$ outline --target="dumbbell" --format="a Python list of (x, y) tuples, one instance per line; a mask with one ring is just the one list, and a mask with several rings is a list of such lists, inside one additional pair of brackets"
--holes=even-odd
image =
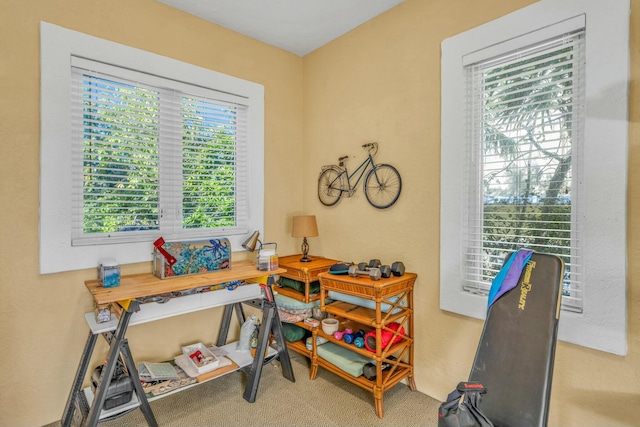
[(364, 330), (361, 329), (354, 333), (345, 333), (343, 336), (343, 340), (348, 344), (355, 343), (355, 342), (358, 338), (362, 338), (362, 346), (364, 346), (364, 338), (365, 334)]
[(382, 279), (383, 278), (387, 278), (391, 277), (391, 267), (388, 265), (383, 265), (379, 268), (380, 270)]
[[(363, 374), (366, 379), (371, 381), (376, 379), (377, 373), (376, 364), (372, 363), (366, 363), (363, 368)], [(387, 370), (393, 365), (388, 362), (382, 362), (381, 368), (383, 372)], [(396, 361), (396, 358), (393, 356), (389, 356), (388, 359), (392, 361)]]
[(405, 268), (403, 262), (394, 262), (391, 266), (387, 265), (383, 265), (379, 267), (381, 274), (381, 278), (389, 278), (392, 274), (395, 276), (402, 276), (405, 272)]
[(369, 268), (366, 270), (359, 270), (359, 266), (351, 265), (348, 271), (349, 276), (353, 277), (357, 277), (360, 275), (368, 275), (373, 280), (379, 280), (382, 276), (379, 268)]
[(403, 263), (404, 262), (397, 261), (392, 264), (391, 269), (391, 273), (395, 276), (403, 276), (405, 273), (405, 267)]
[(381, 264), (380, 260), (378, 259), (371, 259), (368, 263), (362, 262), (358, 263), (358, 270), (365, 271), (366, 271), (372, 268), (379, 268)]

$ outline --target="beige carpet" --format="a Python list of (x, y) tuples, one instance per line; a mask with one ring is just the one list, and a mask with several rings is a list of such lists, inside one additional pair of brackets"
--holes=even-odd
[[(284, 378), (278, 362), (274, 361), (264, 367), (255, 402), (251, 404), (242, 398), (247, 374), (238, 371), (186, 390), (154, 401), (150, 404), (159, 426), (366, 426), (437, 426), (437, 411), (439, 402), (417, 391), (413, 392), (404, 384), (400, 383), (383, 395), (384, 418), (380, 419), (375, 414), (373, 394), (366, 391), (321, 368), (315, 380), (308, 380), (309, 361), (302, 356), (292, 352), (290, 356), (296, 380), (295, 384)], [(139, 409), (112, 421), (100, 423), (100, 427), (127, 426), (147, 426), (146, 420)], [(51, 425), (59, 427), (59, 422)]]

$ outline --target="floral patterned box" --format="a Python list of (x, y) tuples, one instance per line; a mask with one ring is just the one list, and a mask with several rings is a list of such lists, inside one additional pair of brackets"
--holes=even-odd
[(231, 245), (228, 239), (223, 238), (221, 239), (214, 239), (191, 241), (164, 242), (160, 247), (154, 247), (153, 256), (153, 267), (154, 275), (160, 279), (211, 272), (213, 271), (230, 269), (231, 249)]

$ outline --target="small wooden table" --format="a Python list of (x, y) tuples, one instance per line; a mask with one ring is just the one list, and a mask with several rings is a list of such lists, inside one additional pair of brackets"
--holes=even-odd
[(305, 283), (305, 292), (302, 294), (292, 289), (281, 287), (278, 288), (278, 292), (283, 295), (308, 303), (320, 299), (320, 292), (313, 294), (310, 293), (310, 283), (317, 281), (320, 273), (327, 272), (331, 266), (341, 261), (317, 256), (308, 256), (313, 261), (307, 262), (300, 262), (302, 254), (286, 256), (279, 258), (279, 266), (287, 270), (283, 273), (279, 273), (280, 276)]
[[(304, 302), (306, 304), (320, 300), (320, 292), (312, 294), (310, 291), (310, 283), (317, 281), (320, 273), (327, 272), (331, 266), (339, 262), (338, 260), (330, 259), (318, 256), (307, 256), (313, 261), (307, 262), (301, 262), (302, 254), (296, 254), (279, 258), (279, 266), (287, 271), (279, 274), (279, 276), (305, 283), (305, 292), (302, 293), (290, 288), (280, 286), (276, 287), (277, 292), (282, 295)], [(305, 339), (293, 342), (286, 341), (287, 348), (311, 359), (311, 351), (306, 346)], [(303, 322), (298, 322), (294, 324), (313, 333), (313, 327)]]

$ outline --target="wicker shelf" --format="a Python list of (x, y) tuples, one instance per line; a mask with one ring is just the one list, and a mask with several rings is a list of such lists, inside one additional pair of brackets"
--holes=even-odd
[[(275, 290), (280, 294), (301, 301), (307, 304), (317, 301), (321, 298), (321, 293), (311, 294), (309, 289), (312, 282), (317, 281), (320, 274), (328, 271), (331, 266), (339, 262), (338, 260), (330, 259), (317, 256), (308, 256), (313, 260), (309, 262), (300, 262), (301, 254), (279, 257), (279, 267), (287, 270), (278, 274), (280, 276), (301, 282), (305, 284), (305, 292), (303, 293), (297, 291), (286, 287), (278, 286)], [(305, 341), (301, 340), (294, 342), (287, 342), (288, 349), (296, 352), (308, 358), (312, 357), (312, 351), (306, 348)], [(313, 332), (315, 328), (302, 322), (297, 322), (296, 325), (314, 333)]]
[[(376, 338), (375, 354), (365, 348), (359, 348), (324, 333), (321, 328), (314, 328), (314, 339), (311, 363), (311, 379), (315, 379), (319, 366), (374, 394), (375, 408), (377, 416), (383, 419), (383, 394), (405, 378), (411, 390), (416, 390), (414, 378), (413, 301), (413, 288), (417, 276), (413, 273), (407, 273), (399, 277), (394, 276), (375, 281), (365, 276), (355, 277), (323, 273), (319, 275), (321, 286), (321, 310), (340, 320), (340, 330), (349, 327), (355, 330), (374, 331)], [(331, 342), (376, 361), (377, 370), (375, 379), (369, 380), (363, 376), (355, 377), (319, 356), (317, 350), (315, 337), (322, 337)], [(372, 301), (375, 308), (371, 309), (347, 302), (337, 301), (330, 303), (326, 297), (329, 291), (335, 292)], [(389, 333), (392, 337), (384, 348), (381, 346), (383, 333)], [(403, 335), (389, 325), (397, 323), (405, 330)], [(392, 366), (384, 372), (381, 367), (383, 361)]]

